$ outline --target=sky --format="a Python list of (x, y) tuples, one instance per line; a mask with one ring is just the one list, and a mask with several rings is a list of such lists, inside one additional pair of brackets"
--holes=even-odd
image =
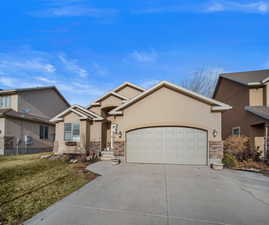
[(58, 88), (71, 104), (87, 105), (108, 91), (126, 81), (148, 88), (163, 79), (178, 84), (200, 70), (206, 70), (209, 74), (264, 69), (269, 69), (269, 1), (263, 0), (130, 0), (105, 1), (91, 0), (14, 0), (2, 2), (0, 8), (1, 29), (0, 34), (0, 88), (5, 89), (53, 85)]

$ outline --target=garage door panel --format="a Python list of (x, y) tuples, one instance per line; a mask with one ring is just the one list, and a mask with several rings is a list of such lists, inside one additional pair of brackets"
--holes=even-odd
[(162, 130), (160, 129), (153, 130), (146, 128), (147, 129), (136, 130), (129, 134), (128, 132), (127, 137), (128, 140), (127, 143), (128, 154), (127, 152), (128, 158), (128, 162), (154, 163), (158, 163), (162, 162), (162, 153), (163, 155), (162, 146)]
[(204, 131), (198, 129), (182, 127), (157, 127), (155, 128), (145, 128), (132, 131), (127, 133), (127, 143), (126, 147), (127, 153), (127, 162), (154, 163), (188, 164), (205, 165), (207, 162), (207, 133)]

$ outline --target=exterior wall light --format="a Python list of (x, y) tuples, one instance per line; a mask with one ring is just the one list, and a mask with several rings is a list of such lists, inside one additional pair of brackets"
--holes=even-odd
[(217, 135), (217, 130), (215, 129), (213, 129), (213, 137), (215, 138)]
[(122, 132), (120, 130), (118, 133), (118, 137), (121, 138), (122, 136)]

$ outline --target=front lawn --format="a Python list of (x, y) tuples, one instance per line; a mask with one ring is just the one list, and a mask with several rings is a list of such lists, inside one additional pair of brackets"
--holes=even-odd
[(96, 177), (94, 173), (84, 171), (86, 164), (81, 163), (77, 164), (69, 164), (66, 162), (60, 160), (40, 159), (41, 154), (36, 154), (32, 155), (8, 156), (0, 156), (0, 224), (6, 224), (8, 225), (19, 224), (45, 208), (63, 198), (72, 192), (78, 189)]

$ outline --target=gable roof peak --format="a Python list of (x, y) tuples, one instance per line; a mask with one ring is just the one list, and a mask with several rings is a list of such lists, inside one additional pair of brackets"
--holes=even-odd
[(145, 91), (145, 89), (141, 87), (130, 82), (125, 82), (123, 83), (111, 91), (116, 92), (122, 89), (127, 86), (133, 87), (134, 88), (140, 91)]
[(79, 115), (82, 120), (88, 119), (98, 121), (102, 121), (103, 119), (104, 118), (87, 109), (79, 105), (72, 105), (67, 109), (57, 115), (50, 120), (50, 122), (58, 122), (63, 120), (63, 116), (70, 112), (74, 112), (75, 114)]
[(189, 90), (177, 85), (167, 81), (162, 81), (157, 84), (151, 88), (143, 92), (135, 97), (129, 101), (121, 105), (110, 111), (111, 116), (112, 115), (117, 115), (122, 114), (122, 110), (132, 104), (138, 101), (148, 95), (154, 92), (163, 86), (166, 86), (177, 91), (189, 96), (195, 98), (212, 106), (212, 111), (223, 111), (231, 109), (232, 107), (228, 105), (213, 99), (206, 97), (195, 92)]

